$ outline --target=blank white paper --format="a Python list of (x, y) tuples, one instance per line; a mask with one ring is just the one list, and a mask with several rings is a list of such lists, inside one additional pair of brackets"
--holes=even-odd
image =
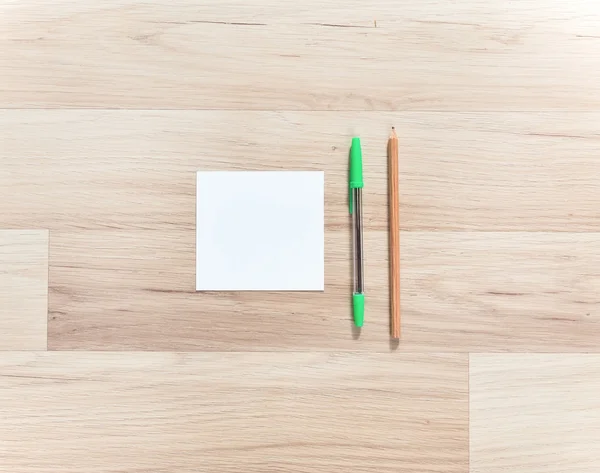
[(324, 173), (313, 171), (212, 171), (197, 173), (196, 282), (196, 291), (235, 291), (254, 290), (277, 291), (324, 291)]

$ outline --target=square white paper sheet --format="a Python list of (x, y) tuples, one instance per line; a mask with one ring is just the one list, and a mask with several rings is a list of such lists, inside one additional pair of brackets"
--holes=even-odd
[(311, 171), (254, 171), (230, 172), (230, 171), (197, 172), (196, 283), (196, 291), (233, 291), (254, 290), (287, 291), (324, 291), (324, 173)]

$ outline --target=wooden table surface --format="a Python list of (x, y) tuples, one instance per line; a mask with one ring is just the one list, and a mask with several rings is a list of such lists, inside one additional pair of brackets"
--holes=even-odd
[[(443, 473), (555, 473), (596, 473), (600, 468), (600, 211), (600, 9), (595, 1), (387, 0), (202, 0), (127, 0), (46, 2), (19, 0), (0, 4), (0, 419), (0, 471), (15, 473), (370, 472)], [(195, 293), (195, 174), (196, 170), (325, 170), (325, 291), (321, 293)], [(365, 167), (366, 324), (360, 334), (351, 326), (351, 262), (347, 186), (348, 147), (354, 134), (362, 137)], [(397, 345), (389, 340), (386, 141), (392, 125), (398, 130), (400, 145), (402, 339)]]

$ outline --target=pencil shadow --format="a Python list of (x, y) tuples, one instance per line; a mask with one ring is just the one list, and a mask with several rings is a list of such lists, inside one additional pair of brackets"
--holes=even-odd
[(400, 340), (398, 339), (390, 338), (389, 343), (390, 351), (395, 351), (398, 349), (400, 342)]

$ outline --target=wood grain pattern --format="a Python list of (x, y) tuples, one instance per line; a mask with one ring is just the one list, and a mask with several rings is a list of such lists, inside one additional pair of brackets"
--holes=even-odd
[[(363, 472), (466, 473), (470, 452), (473, 473), (591, 473), (600, 469), (597, 355), (471, 355), (471, 394), (468, 390), (468, 351), (600, 352), (600, 221), (598, 214), (600, 119), (600, 11), (594, 1), (384, 0), (202, 0), (92, 0), (52, 2), (21, 0), (0, 3), (0, 228), (22, 229), (0, 233), (0, 350), (42, 350), (46, 348), (46, 297), (49, 291), (48, 348), (80, 352), (0, 352), (0, 470), (21, 473)], [(326, 256), (325, 293), (196, 293), (194, 289), (195, 172), (207, 170), (325, 170)], [(359, 334), (351, 321), (350, 218), (347, 207), (348, 145), (355, 134), (363, 138), (367, 322)], [(400, 163), (402, 340), (390, 344), (386, 142), (391, 125), (398, 130), (403, 149)], [(471, 452), (467, 448), (469, 394), (471, 398)]]
[(324, 170), (326, 182), (326, 211), (328, 228), (347, 228), (347, 154), (352, 135), (361, 135), (364, 154), (365, 218), (367, 229), (387, 229), (387, 167), (386, 144), (390, 127), (396, 125), (402, 144), (400, 186), (403, 230), (600, 231), (597, 215), (600, 162), (597, 158), (600, 141), (600, 113), (411, 113), (171, 111), (0, 111), (1, 138), (0, 157), (5, 173), (0, 173), (1, 221), (4, 227), (30, 228), (33, 224), (54, 230), (103, 229), (194, 229), (194, 172), (201, 169)]
[[(391, 124), (401, 131), (403, 155), (400, 186), (403, 230), (433, 229), (435, 234), (404, 232), (402, 244), (404, 336), (400, 350), (456, 350), (597, 350), (597, 236), (564, 233), (599, 230), (596, 190), (600, 184), (600, 163), (596, 158), (600, 114), (475, 113), (457, 114), (423, 113), (215, 112), (169, 111), (2, 111), (0, 121), (6, 132), (0, 154), (6, 173), (0, 174), (3, 222), (14, 227), (47, 226), (53, 232), (50, 260), (50, 346), (55, 349), (268, 350), (387, 350), (388, 315), (386, 138)], [(194, 175), (198, 169), (324, 169), (326, 186), (326, 290), (324, 294), (195, 294), (194, 289)], [(353, 133), (363, 136), (365, 163), (365, 210), (367, 322), (359, 340), (353, 340), (348, 302), (351, 277), (346, 178), (348, 144)], [(442, 232), (450, 230), (536, 230), (531, 235), (498, 233), (463, 235)], [(233, 329), (239, 323), (250, 328), (243, 333)], [(545, 234), (539, 230), (559, 230), (559, 235)], [(234, 125), (239, 132), (234, 138), (229, 131)]]
[(446, 346), (447, 350), (490, 351), (535, 351), (550, 352), (597, 351), (600, 334), (600, 279), (597, 269), (600, 262), (600, 234), (550, 233), (417, 233), (407, 232), (402, 234), (402, 283), (403, 343), (411, 342), (421, 348)]
[(600, 82), (598, 25), (600, 14), (593, 1), (525, 0), (503, 4), (483, 0), (441, 1), (382, 0), (370, 1), (307, 0), (300, 4), (275, 0), (144, 1), (124, 0), (64, 2), (50, 5), (34, 0), (28, 0), (0, 5), (0, 78), (0, 107), (195, 108), (211, 109), (380, 110), (593, 110), (600, 105)]
[(245, 472), (285, 471), (292, 472), (322, 471), (467, 473), (467, 361), (464, 355), (409, 355), (241, 354), (95, 353), (10, 354), (0, 357), (0, 447), (3, 468), (15, 473), (91, 473), (148, 471), (159, 472), (238, 472), (242, 466)]
[(48, 269), (48, 232), (44, 230), (0, 230), (0, 350), (45, 350), (47, 345)]
[[(342, 230), (326, 232), (326, 288), (323, 294), (301, 293), (195, 293), (194, 288), (194, 231), (134, 231), (100, 230), (96, 231), (56, 232), (53, 237), (53, 260), (51, 275), (50, 347), (54, 349), (235, 350), (345, 350), (388, 351), (389, 322), (388, 255), (385, 230), (365, 233), (366, 273), (368, 277), (367, 321), (358, 340), (353, 332), (348, 299), (351, 290), (349, 236)], [(485, 233), (431, 233), (403, 232), (401, 240), (403, 338), (398, 350), (439, 351), (467, 351), (474, 350), (597, 351), (600, 334), (599, 268), (599, 234)]]
[[(403, 230), (433, 229), (439, 233), (403, 233), (404, 338), (400, 349), (446, 350), (450, 341), (454, 350), (467, 351), (475, 347), (497, 350), (596, 350), (596, 235), (544, 234), (538, 230), (593, 231), (600, 227), (596, 214), (600, 162), (596, 158), (600, 114), (477, 113), (455, 114), (425, 113), (214, 112), (170, 111), (2, 111), (0, 121), (6, 131), (0, 155), (7, 173), (0, 174), (0, 194), (5, 224), (25, 228), (36, 223), (49, 227), (54, 233), (50, 256), (50, 346), (55, 349), (278, 350), (387, 350), (388, 300), (386, 141), (390, 124), (400, 129), (404, 156), (400, 165)], [(320, 295), (296, 294), (195, 294), (194, 289), (194, 174), (199, 169), (246, 169), (324, 169), (326, 185), (326, 292)], [(348, 302), (351, 278), (346, 179), (348, 144), (353, 133), (363, 136), (365, 163), (365, 208), (367, 323), (359, 340), (353, 340)], [(439, 231), (450, 230), (536, 230), (533, 235), (493, 233), (455, 235)], [(233, 330), (231, 314), (250, 328), (246, 333)], [(233, 125), (239, 132), (233, 138), (229, 131)], [(286, 328), (282, 330), (280, 317), (286, 317)]]
[(596, 355), (528, 355), (524, 354), (484, 355), (475, 354), (470, 356), (470, 456), (472, 473), (515, 473), (525, 471), (532, 473), (596, 473), (600, 468), (600, 405), (597, 400), (600, 387), (600, 357)]

